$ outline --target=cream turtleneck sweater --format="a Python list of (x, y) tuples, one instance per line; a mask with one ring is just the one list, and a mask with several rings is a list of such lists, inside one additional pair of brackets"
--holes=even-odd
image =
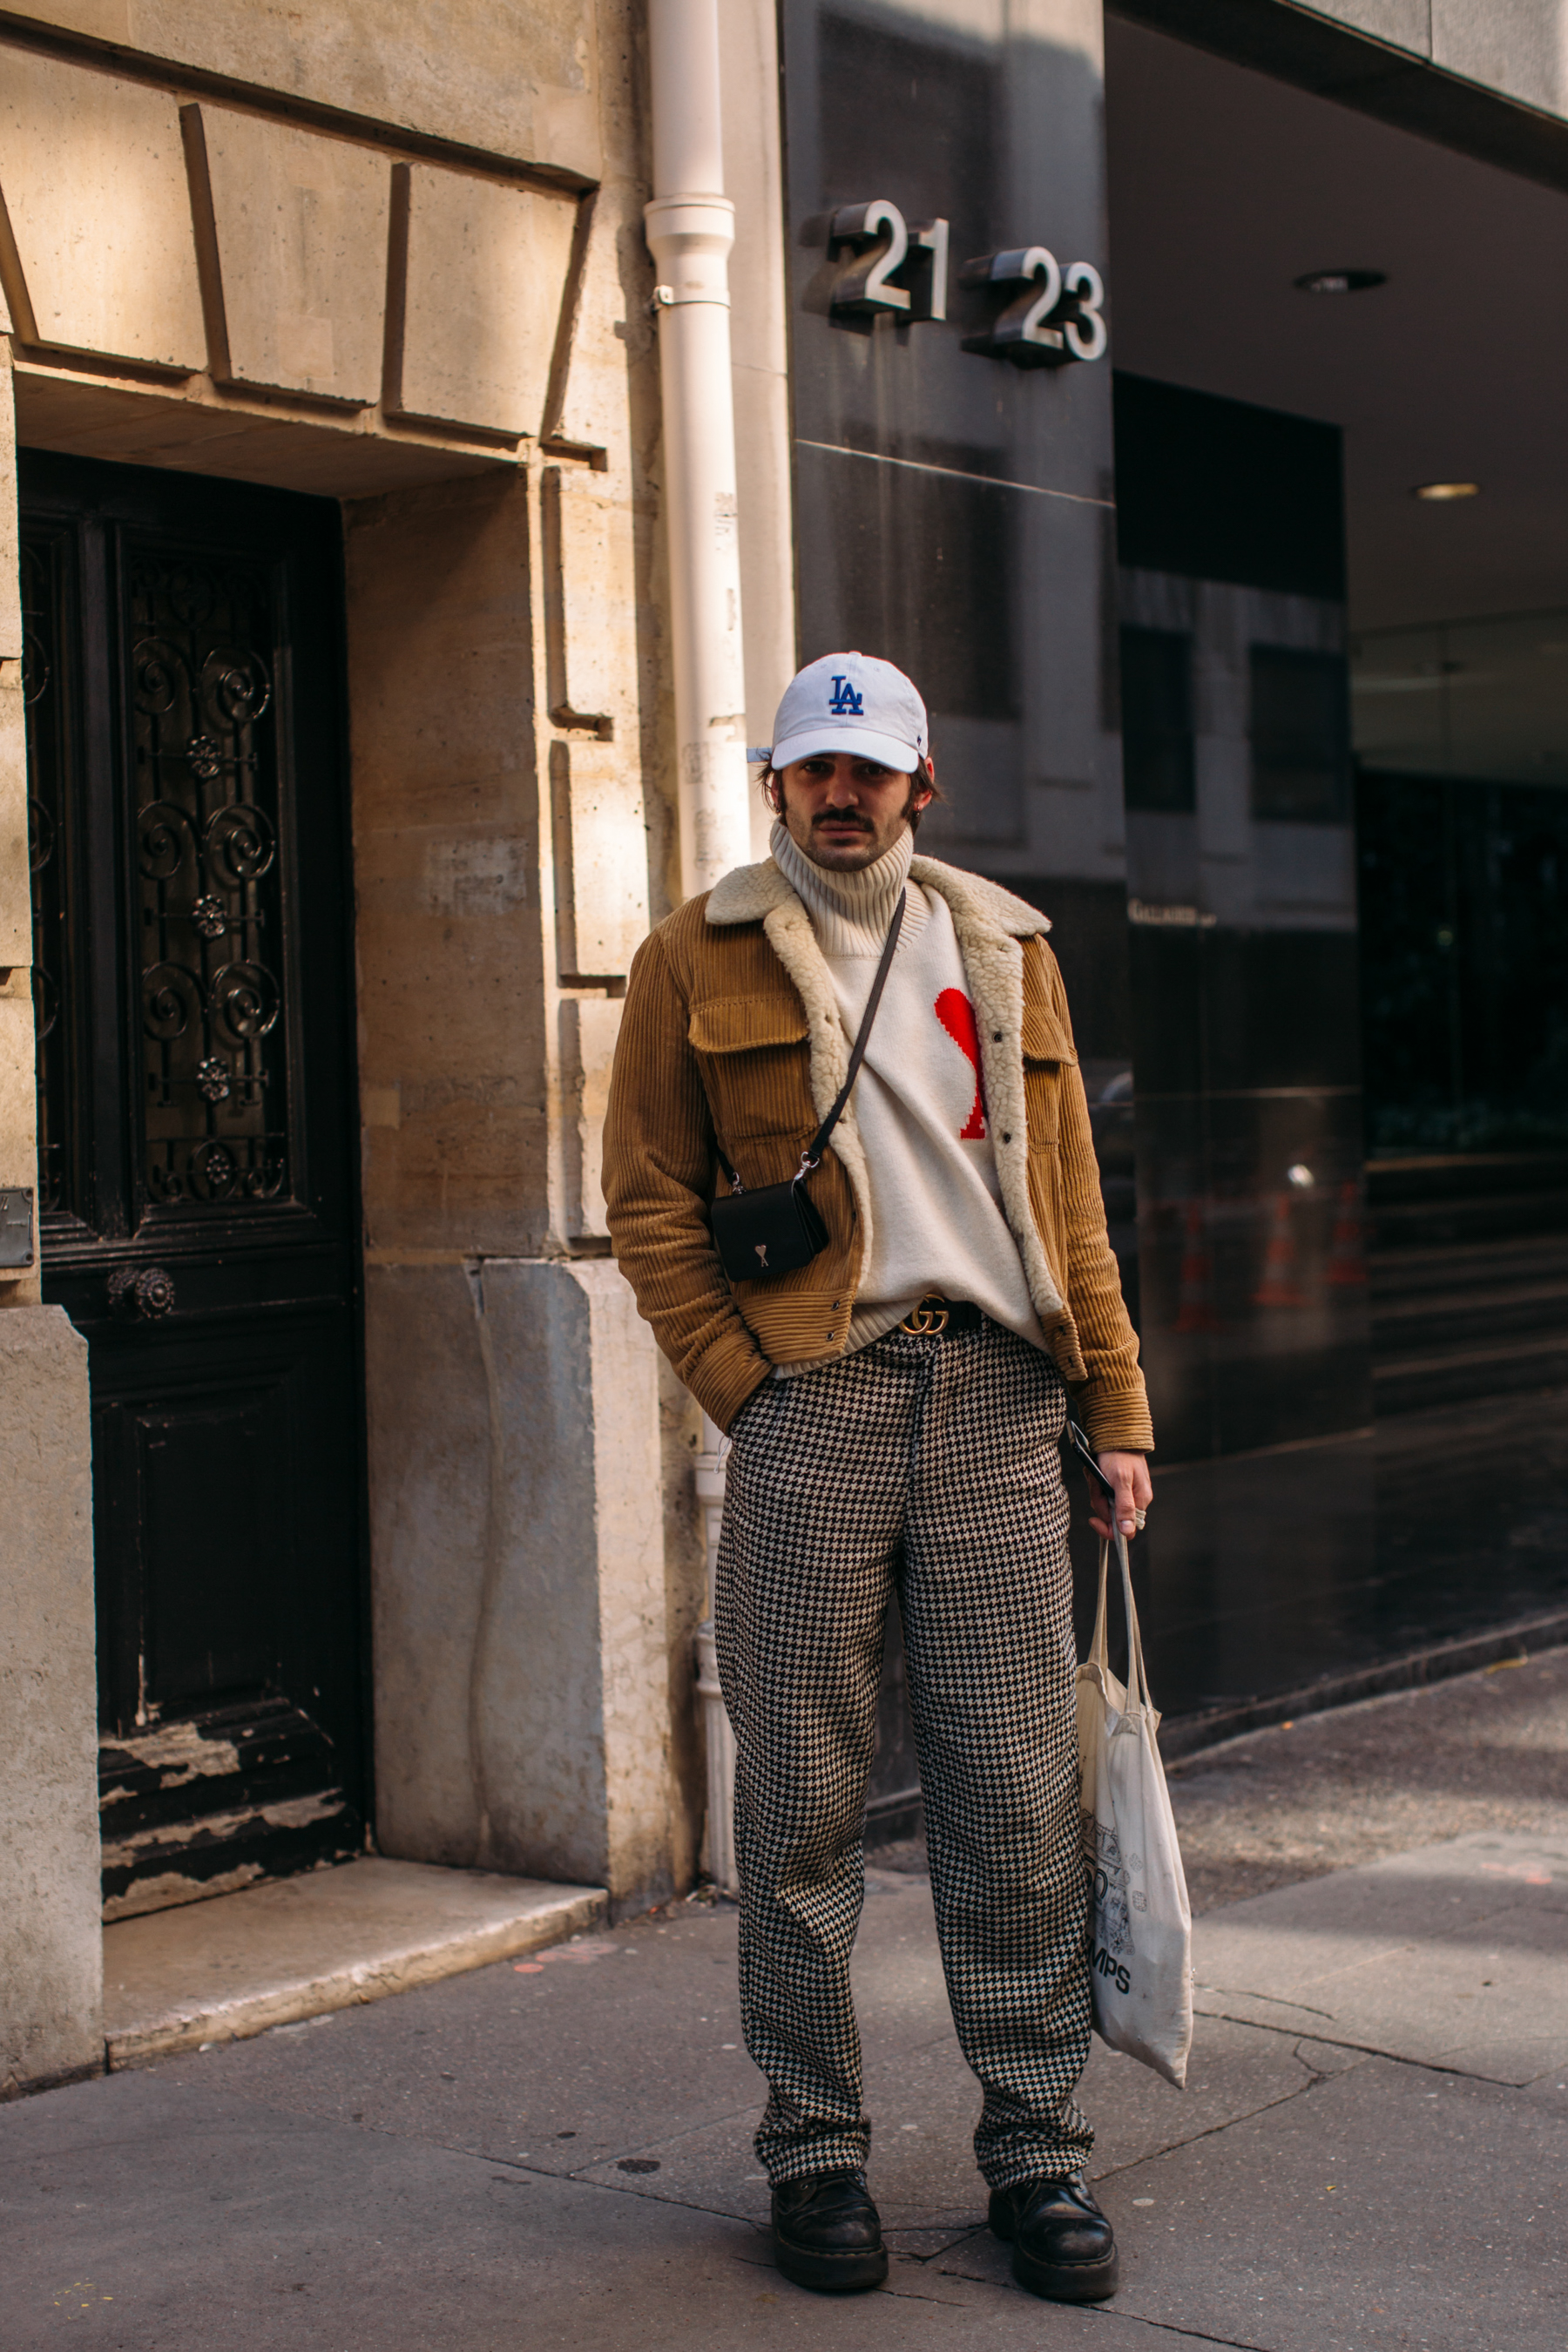
[(991, 1318), (1043, 1349), (1046, 1344), (1001, 1201), (983, 1097), (974, 1016), (950, 909), (942, 896), (907, 880), (915, 844), (908, 828), (881, 859), (855, 873), (816, 866), (776, 822), (770, 841), (774, 862), (805, 905), (833, 980), (845, 1031), (851, 1042), (858, 1029), (899, 891), (907, 886), (907, 907), (899, 943), (852, 1100), (868, 1164), (872, 1206), (872, 1245), (850, 1326), (850, 1352), (883, 1336), (930, 1291), (975, 1302)]

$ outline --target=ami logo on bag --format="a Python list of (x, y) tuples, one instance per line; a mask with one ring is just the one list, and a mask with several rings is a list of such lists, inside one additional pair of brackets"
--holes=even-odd
[(1102, 1946), (1091, 1942), (1091, 1965), (1100, 1977), (1113, 1979), (1120, 1991), (1124, 1994), (1130, 1993), (1131, 1982), (1129, 1971), (1125, 1963), (1120, 1962)]
[(863, 698), (847, 677), (836, 674), (832, 680), (832, 689), (828, 701), (828, 709), (835, 716), (863, 715)]

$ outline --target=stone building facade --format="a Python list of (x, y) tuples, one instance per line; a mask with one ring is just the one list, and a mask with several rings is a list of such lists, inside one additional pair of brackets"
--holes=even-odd
[[(598, 1884), (632, 1907), (690, 1883), (703, 1797), (690, 1655), (704, 1570), (689, 1471), (700, 1423), (662, 1368), (609, 1257), (597, 1170), (604, 1094), (630, 954), (678, 889), (660, 537), (658, 375), (642, 208), (650, 190), (645, 26), (638, 0), (231, 6), (69, 0), (11, 14), (0, 32), (0, 283), (5, 294), (0, 822), (0, 1182), (34, 1207), (33, 1244), (0, 1272), (5, 1516), (4, 2078), (20, 2085), (101, 2063), (93, 1501), (96, 1436), (100, 1556), (121, 1563), (102, 1645), (137, 1653), (100, 1731), (138, 1786), (193, 1778), (167, 1748), (171, 1720), (201, 1717), (200, 1810), (130, 1835), (112, 1915), (243, 1883), (268, 1861), (232, 1838), (247, 1811), (306, 1835), (332, 1810), (283, 1756), (245, 1773), (277, 1726), (216, 1718), (267, 1652), (296, 1657), (295, 1684), (260, 1682), (321, 1729), (337, 1681), (329, 1781), (386, 1854)], [(734, 161), (744, 293), (733, 318), (738, 439), (752, 495), (742, 551), (759, 709), (793, 665), (775, 133), (752, 100)], [(341, 801), (336, 914), (277, 860), (246, 889), (244, 858), (158, 877), (146, 810), (174, 800), (208, 839), (271, 759), (271, 824), (283, 826), (292, 789)], [(310, 1289), (298, 1265), (223, 1287), (286, 1199), (331, 1223), (311, 1186), (335, 1150), (349, 1179), (326, 1309), (280, 1370), (268, 1291)], [(321, 1616), (320, 1675), (286, 1627), (213, 1628), (205, 1591), (268, 1577), (245, 1527), (292, 1482), (271, 1538), (296, 1549), (326, 1520), (288, 1608)], [(292, 615), (234, 655), (196, 612), (226, 560), (267, 562), (300, 530)], [(102, 756), (132, 847), (91, 841), (92, 744), (67, 745), (48, 778), (47, 709), (87, 736), (94, 666), (131, 748)], [(47, 1092), (40, 1171), (34, 961), (62, 1091), (87, 1095), (94, 1054), (123, 1064), (97, 1115)], [(148, 754), (147, 644), (183, 625), (187, 698)], [(726, 71), (754, 94), (772, 71), (772, 9), (725, 9)], [(237, 1106), (261, 1087), (294, 1086), (286, 1181)], [(62, 822), (78, 870), (30, 899), (26, 697), (35, 698), (32, 864), (54, 866), (41, 825)], [(134, 929), (156, 919), (163, 957), (205, 993), (159, 1024), (153, 958)], [(37, 551), (65, 537), (80, 576), (52, 592), (16, 555), (18, 496)], [(348, 979), (324, 1013), (314, 931), (337, 923)], [(236, 1010), (236, 947), (293, 1002)], [(144, 611), (149, 549), (180, 542), (162, 614)], [(90, 905), (118, 927), (119, 971), (89, 970)], [(205, 1367), (169, 1353), (193, 1307), (216, 1337)], [(96, 1116), (125, 1134), (122, 1196), (109, 1195)], [(104, 533), (123, 548), (103, 599), (83, 583)], [(307, 1421), (333, 1414), (350, 1398), (347, 1440), (312, 1452)], [(178, 1657), (181, 1613), (231, 1663)], [(331, 730), (327, 757), (285, 742), (289, 677), (296, 730)], [(334, 584), (308, 606), (310, 568), (336, 564)], [(156, 1045), (160, 1110), (139, 1111)], [(192, 928), (203, 882), (216, 943)], [(179, 772), (139, 788), (147, 755)], [(307, 660), (327, 695), (306, 708)]]
[[(691, 1654), (705, 1592), (697, 1411), (664, 1370), (610, 1258), (597, 1170), (606, 1080), (631, 953), (681, 890), (655, 270), (647, 0), (37, 0), (0, 16), (0, 2092), (101, 2065), (100, 1923), (358, 1851), (605, 1885), (623, 1914), (692, 1883), (707, 1790)], [(931, 844), (1046, 908), (1068, 978), (1110, 1216), (1166, 1435), (1144, 1613), (1164, 1702), (1188, 1713), (1412, 1645), (1387, 1593), (1490, 1489), (1458, 1490), (1448, 1432), (1443, 1528), (1398, 1517), (1421, 1446), (1373, 1453), (1385, 1413), (1466, 1402), (1473, 1356), (1415, 1360), (1456, 1297), (1563, 1244), (1566, 1153), (1453, 1148), (1367, 1165), (1360, 1040), (1373, 885), (1341, 712), (1358, 632), (1375, 848), (1426, 795), (1458, 795), (1496, 849), (1495, 794), (1568, 782), (1568, 714), (1509, 685), (1515, 765), (1448, 773), (1391, 721), (1459, 694), (1461, 620), (1493, 681), (1563, 636), (1558, 464), (1528, 394), (1558, 314), (1518, 273), (1568, 237), (1568, 6), (1552, 0), (720, 0), (738, 509), (746, 708), (723, 724), (757, 744), (795, 663), (849, 640), (920, 670), (948, 798)], [(1363, 1246), (1379, 1202), (1407, 1238), (1400, 1360), (1380, 1362)], [(889, 1822), (914, 1793), (891, 1657), (876, 1799)], [(1010, 353), (1000, 319), (1045, 288), (1058, 255), (1072, 323)], [(1498, 1554), (1497, 1606), (1521, 1612), (1556, 1554), (1527, 1528)], [(1490, 474), (1446, 539), (1407, 496), (1417, 475)], [(1463, 335), (1448, 251), (1475, 231), (1479, 278), (1514, 289)], [(1519, 1388), (1566, 1376), (1563, 1332), (1530, 1325)], [(1561, 824), (1539, 793), (1512, 828), (1544, 873)], [(1442, 1587), (1456, 1627), (1475, 1612), (1476, 1551)]]

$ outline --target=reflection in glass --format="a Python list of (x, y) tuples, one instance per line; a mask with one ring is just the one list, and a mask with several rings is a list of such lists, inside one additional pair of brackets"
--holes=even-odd
[[(1099, 168), (1085, 168), (1084, 127), (1100, 120), (1096, 65), (1079, 48), (1050, 40), (1026, 13), (939, 0), (907, 8), (840, 0), (788, 0), (783, 13), (790, 230), (795, 501), (801, 659), (852, 646), (893, 660), (917, 679), (931, 709), (932, 743), (946, 800), (923, 836), (932, 849), (1004, 877), (1057, 875), (1099, 884), (1122, 880), (1112, 639), (1110, 374), (1103, 362), (1026, 372), (963, 348), (997, 316), (998, 299), (963, 281), (963, 263), (991, 252), (1045, 244), (1062, 263), (1105, 263)], [(928, 262), (912, 254), (891, 282), (918, 297), (913, 311), (866, 316), (834, 308), (833, 291), (850, 255), (830, 235), (836, 215), (874, 202), (896, 206), (909, 228), (942, 218), (950, 227), (945, 319), (919, 316)]]
[(1568, 784), (1568, 612), (1552, 611), (1362, 634), (1352, 646), (1354, 749), (1362, 767), (1394, 772), (1468, 777), (1497, 782)]
[(1361, 886), (1364, 921), (1363, 981), (1370, 1146), (1373, 1155), (1536, 1150), (1568, 1146), (1568, 928), (1563, 919), (1563, 884), (1568, 876), (1568, 791), (1371, 772), (1359, 782)]
[(1345, 667), (1342, 656), (1256, 644), (1250, 648), (1251, 803), (1255, 818), (1342, 824), (1349, 812), (1349, 750)]
[(1189, 633), (1127, 625), (1121, 631), (1124, 801), (1130, 810), (1188, 813), (1195, 807), (1192, 677), (1193, 648)]
[[(1321, 1438), (1369, 1420), (1353, 852), (1347, 798), (1343, 610), (1340, 601), (1127, 567), (1121, 572), (1132, 1038), (1136, 1101), (1142, 1338), (1163, 1463)], [(1183, 806), (1176, 791), (1184, 689), (1190, 677), (1190, 794)]]
[(1568, 929), (1562, 914), (1568, 868), (1568, 614), (1551, 612), (1366, 634), (1352, 647), (1370, 1147), (1374, 1156), (1541, 1151), (1568, 1145)]

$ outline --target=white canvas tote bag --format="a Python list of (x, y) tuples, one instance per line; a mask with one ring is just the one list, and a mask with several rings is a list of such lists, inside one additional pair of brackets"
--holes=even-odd
[(1109, 1671), (1106, 1650), (1109, 1545), (1100, 1543), (1099, 1608), (1089, 1653), (1077, 1677), (1077, 1721), (1082, 1775), (1081, 1823), (1085, 1856), (1090, 1874), (1093, 2025), (1108, 2046), (1133, 2056), (1183, 2089), (1192, 2035), (1191, 1914), (1170, 1801), (1155, 1737), (1161, 1717), (1149, 1701), (1125, 1537), (1116, 1536), (1129, 1634), (1129, 1685), (1125, 1687)]

